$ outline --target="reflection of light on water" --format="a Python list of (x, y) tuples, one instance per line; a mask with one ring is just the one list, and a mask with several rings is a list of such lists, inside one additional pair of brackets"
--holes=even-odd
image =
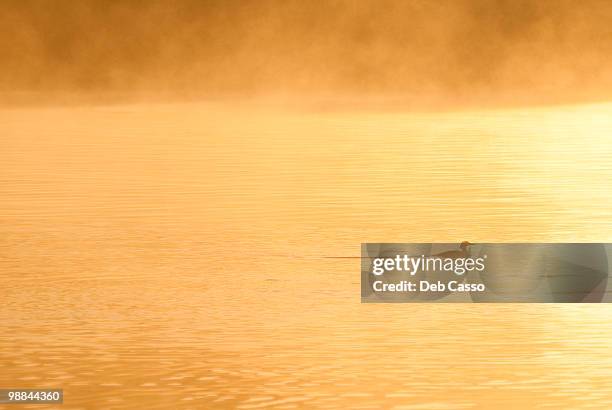
[(91, 393), (104, 398), (110, 382), (133, 387), (121, 397), (130, 405), (177, 405), (177, 382), (194, 390), (188, 396), (236, 407), (254, 398), (265, 404), (294, 397), (299, 389), (304, 406), (350, 407), (356, 393), (364, 394), (359, 403), (407, 405), (440, 402), (450, 407), (471, 404), (489, 407), (508, 402), (530, 405), (536, 400), (555, 405), (558, 393), (577, 400), (587, 394), (600, 394), (598, 404), (612, 400), (607, 346), (609, 314), (605, 306), (484, 305), (359, 305), (359, 262), (352, 259), (324, 259), (319, 256), (358, 255), (360, 242), (611, 241), (612, 105), (592, 106), (434, 114), (281, 112), (269, 109), (204, 105), (59, 108), (0, 112), (2, 225), (3, 273), (11, 279), (4, 282), (0, 320), (7, 329), (0, 341), (0, 356), (10, 371), (0, 372), (0, 386), (35, 375), (50, 383), (61, 379), (72, 404), (83, 406)]
[[(555, 311), (555, 317), (562, 321), (573, 324), (570, 328), (564, 327), (559, 331), (569, 334), (577, 328), (587, 329), (592, 326), (593, 332), (597, 329), (602, 338), (612, 335), (612, 329), (601, 325), (612, 318), (612, 309), (608, 309), (609, 304), (574, 304), (570, 305), (556, 305), (550, 309)], [(576, 336), (579, 337), (578, 333)]]

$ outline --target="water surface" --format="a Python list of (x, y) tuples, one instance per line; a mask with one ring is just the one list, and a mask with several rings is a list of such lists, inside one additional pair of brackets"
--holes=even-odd
[(266, 107), (191, 104), (7, 109), (0, 111), (0, 269), (4, 279), (1, 287), (0, 386), (65, 388), (64, 408), (340, 408), (455, 409), (487, 407), (611, 408), (612, 402), (611, 308), (606, 305), (360, 305), (359, 259), (330, 259), (326, 256), (359, 256), (360, 242), (612, 241), (612, 104), (453, 113), (302, 111)]

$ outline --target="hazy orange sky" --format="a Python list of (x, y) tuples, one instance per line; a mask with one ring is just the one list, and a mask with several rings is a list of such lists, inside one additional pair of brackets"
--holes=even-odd
[(393, 0), (312, 2), (291, 0), (223, 1), (182, 0), (177, 1), (129, 0), (114, 3), (103, 0), (60, 1), (4, 1), (0, 7), (0, 91), (5, 93), (24, 92), (101, 94), (106, 93), (155, 93), (204, 98), (223, 95), (271, 95), (382, 96), (411, 100), (504, 101), (547, 103), (608, 99), (612, 94), (612, 3), (604, 0), (573, 1), (567, 0), (541, 1), (510, 0), (400, 1)]

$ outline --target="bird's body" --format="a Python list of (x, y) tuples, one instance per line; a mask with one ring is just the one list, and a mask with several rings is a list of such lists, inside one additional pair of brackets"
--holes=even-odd
[(453, 250), (442, 252), (438, 254), (432, 255), (433, 256), (441, 258), (453, 258), (451, 259), (465, 258), (470, 256), (469, 246), (472, 245), (470, 242), (465, 241), (460, 244), (460, 250)]

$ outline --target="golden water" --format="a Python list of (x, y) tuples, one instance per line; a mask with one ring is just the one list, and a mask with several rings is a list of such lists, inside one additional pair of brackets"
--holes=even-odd
[(612, 408), (612, 309), (607, 305), (360, 305), (359, 259), (330, 259), (326, 256), (359, 256), (361, 242), (612, 241), (612, 104), (454, 113), (302, 111), (263, 106), (183, 105), (31, 108), (0, 110), (0, 324), (0, 387), (64, 388), (64, 408), (364, 408), (447, 409), (481, 407)]

